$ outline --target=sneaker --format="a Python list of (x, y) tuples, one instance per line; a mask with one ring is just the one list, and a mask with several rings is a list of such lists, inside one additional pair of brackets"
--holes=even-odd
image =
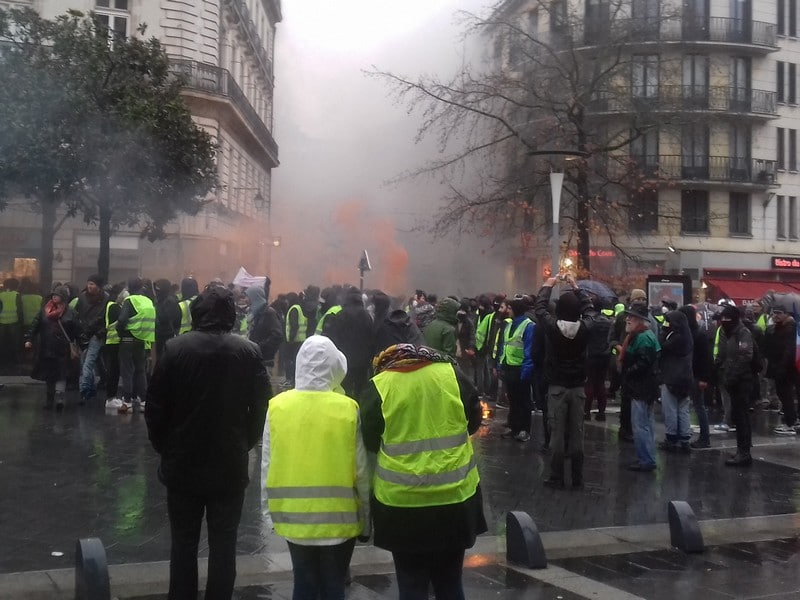
[(730, 433), (735, 433), (737, 430), (735, 426), (730, 425), (728, 426), (727, 427), (727, 432)]
[(508, 409), (508, 406), (504, 403), (498, 400), (498, 401), (495, 402), (495, 408), (504, 409)]
[(526, 431), (521, 431), (516, 435), (514, 437), (515, 440), (521, 442), (528, 442), (530, 439), (530, 434)]
[(105, 405), (105, 409), (119, 409), (123, 404), (122, 400), (118, 398), (113, 398), (106, 400)]
[(143, 413), (145, 412), (145, 402), (137, 399), (133, 401), (133, 411)]
[(698, 439), (690, 443), (691, 448), (698, 449), (710, 448), (710, 442), (707, 440)]
[(714, 425), (714, 429), (720, 431), (729, 431), (729, 429), (728, 425), (724, 423), (719, 423), (721, 424)]
[(777, 435), (796, 435), (797, 433), (794, 428), (786, 425), (781, 425), (777, 427), (772, 431)]

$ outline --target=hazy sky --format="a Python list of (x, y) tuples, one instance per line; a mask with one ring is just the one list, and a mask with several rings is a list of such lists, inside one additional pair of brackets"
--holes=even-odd
[[(359, 246), (368, 246), (372, 257), (385, 244), (404, 247), (409, 253), (408, 278), (400, 284), (405, 288), (448, 284), (466, 294), (465, 283), (449, 277), (450, 272), (465, 270), (457, 262), (465, 259), (452, 240), (433, 245), (428, 235), (404, 233), (414, 225), (432, 214), (441, 191), (435, 182), (415, 182), (390, 189), (382, 184), (402, 171), (422, 165), (432, 154), (432, 144), (416, 145), (412, 142), (418, 126), (417, 116), (407, 114), (405, 105), (396, 105), (385, 84), (362, 74), (372, 66), (411, 76), (427, 73), (453, 74), (461, 61), (460, 27), (453, 15), (458, 10), (481, 11), (487, 0), (406, 0), (402, 3), (379, 0), (285, 0), (276, 40), (275, 136), (280, 148), (281, 166), (273, 171), (273, 234), (282, 237), (282, 245), (273, 258), (276, 274), (292, 288), (323, 278), (345, 278), (358, 259)], [(387, 233), (386, 218), (400, 231)], [(394, 248), (392, 255), (399, 265), (400, 248)], [(437, 289), (441, 293), (456, 293), (456, 289)], [(373, 283), (380, 283), (376, 272)], [(385, 265), (375, 264), (376, 271)]]

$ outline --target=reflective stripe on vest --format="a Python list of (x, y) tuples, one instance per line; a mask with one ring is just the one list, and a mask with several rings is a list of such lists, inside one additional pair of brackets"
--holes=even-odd
[(18, 323), (17, 303), (17, 299), (20, 294), (16, 291), (4, 291), (0, 293), (0, 302), (2, 302), (2, 311), (0, 311), (0, 325), (8, 325)]
[(118, 321), (110, 322), (110, 308), (117, 303), (112, 302), (108, 302), (106, 306), (105, 315), (106, 338), (105, 345), (115, 345), (120, 343), (120, 338), (116, 328), (117, 322)]
[(489, 333), (493, 315), (491, 312), (481, 317), (479, 317), (476, 332), (476, 348), (479, 352), (483, 348)]
[(532, 323), (530, 319), (526, 317), (517, 327), (512, 335), (510, 331), (512, 326), (511, 322), (507, 323), (504, 333), (504, 338), (503, 355), (500, 362), (509, 366), (522, 366), (524, 359), (524, 332), (528, 325)]
[(617, 303), (614, 308), (614, 315), (616, 316), (625, 311), (625, 305), (622, 303)]
[(41, 308), (43, 299), (41, 295), (35, 294), (22, 294), (23, 318), (25, 325), (31, 325), (36, 315)]
[(179, 335), (189, 332), (191, 329), (192, 322), (190, 310), (190, 305), (192, 301), (196, 296), (193, 297), (180, 302), (181, 318), (181, 322), (179, 331)]
[(383, 371), (372, 379), (382, 400), (381, 408), (385, 425), (375, 473), (374, 492), (377, 500), (388, 506), (405, 507), (435, 506), (459, 503), (475, 494), (479, 479), (471, 441), (467, 433), (467, 422), (454, 369), (449, 363), (433, 363), (410, 372)]
[(155, 339), (155, 308), (152, 301), (144, 295), (132, 295), (128, 297), (137, 313), (131, 317), (127, 325), (127, 329), (131, 334), (136, 339), (152, 343)]
[(318, 336), (322, 334), (325, 321), (328, 316), (337, 314), (342, 311), (342, 306), (336, 305), (327, 310), (325, 314), (319, 319), (315, 332)]
[(352, 538), (362, 533), (363, 525), (359, 520), (356, 490), (356, 439), (358, 435), (358, 404), (353, 400), (339, 393), (290, 390), (270, 399), (268, 415), (270, 442), (270, 461), (266, 485), (269, 509), (277, 533), (291, 539)]
[[(289, 308), (287, 315), (285, 332), (286, 340), (289, 342), (301, 342), (305, 341), (307, 332), (308, 322), (299, 304), (295, 304)], [(294, 310), (296, 310), (298, 317), (297, 316), (298, 327), (297, 332), (293, 340), (290, 337), (290, 322), (289, 315)]]
[(713, 358), (716, 359), (719, 353), (719, 349), (722, 326), (719, 326), (716, 331), (713, 349)]
[(766, 314), (762, 313), (758, 318), (756, 322), (756, 324), (762, 331), (766, 331), (768, 323), (768, 320)]

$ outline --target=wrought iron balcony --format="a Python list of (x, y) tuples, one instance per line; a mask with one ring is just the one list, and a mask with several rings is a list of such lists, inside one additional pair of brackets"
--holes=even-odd
[[(641, 176), (650, 179), (658, 178), (667, 181), (689, 181), (740, 184), (748, 184), (767, 187), (776, 183), (776, 161), (725, 156), (663, 155), (631, 155), (631, 168), (628, 173), (638, 171)], [(624, 170), (623, 165), (616, 165), (615, 170), (620, 171)]]
[(753, 46), (767, 52), (777, 51), (777, 34), (775, 24), (745, 19), (722, 17), (693, 18), (688, 16), (674, 18), (642, 19), (587, 20), (581, 27), (573, 28), (571, 39), (576, 46), (586, 46), (676, 42), (704, 42), (721, 44)]
[(634, 86), (628, 94), (601, 93), (587, 105), (587, 111), (591, 113), (671, 112), (700, 111), (723, 112), (758, 115), (766, 118), (777, 117), (776, 92), (763, 90), (749, 90), (745, 88), (726, 86), (668, 85), (655, 85), (653, 86)]
[(190, 60), (170, 58), (171, 70), (185, 78), (184, 88), (227, 98), (232, 104), (243, 116), (248, 125), (260, 142), (277, 163), (278, 155), (278, 146), (267, 126), (255, 110), (228, 70), (217, 66)]

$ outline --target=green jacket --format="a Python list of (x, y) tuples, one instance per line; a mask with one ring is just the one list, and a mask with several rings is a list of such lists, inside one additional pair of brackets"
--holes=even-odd
[(436, 311), (436, 318), (424, 329), (423, 333), (425, 341), (425, 345), (445, 353), (452, 357), (456, 357), (456, 335), (457, 313), (460, 307), (459, 302), (450, 298), (445, 298), (437, 304)]

